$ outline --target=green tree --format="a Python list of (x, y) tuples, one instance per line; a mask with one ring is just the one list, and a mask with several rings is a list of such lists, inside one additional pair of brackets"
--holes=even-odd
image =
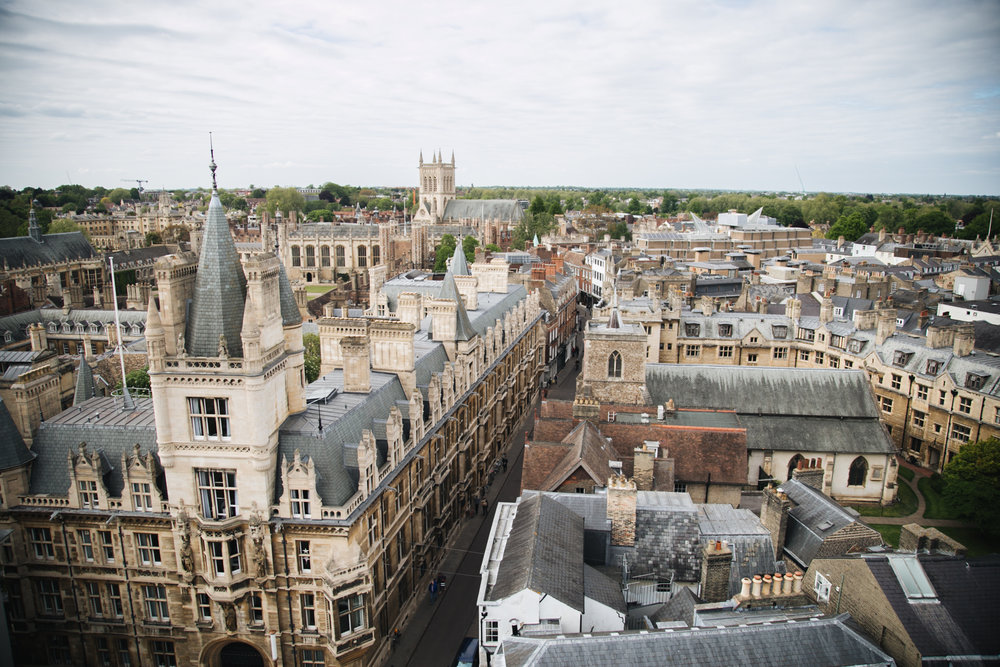
[(58, 233), (81, 232), (89, 240), (89, 234), (85, 229), (71, 220), (70, 219), (62, 218), (54, 221), (48, 225), (48, 233), (53, 234)]
[(320, 342), (318, 334), (309, 333), (303, 335), (304, 357), (304, 367), (307, 383), (311, 383), (318, 379), (321, 365)]
[(148, 373), (148, 367), (142, 367), (144, 368), (134, 370), (127, 372), (125, 377), (128, 388), (129, 387), (148, 389), (150, 388), (150, 381)]
[(123, 188), (114, 188), (107, 194), (107, 198), (115, 205), (117, 205), (123, 200), (128, 200), (132, 199), (130, 190)]
[(450, 234), (443, 234), (441, 241), (436, 250), (434, 268), (434, 272), (439, 273), (443, 273), (447, 271), (447, 261), (454, 253), (457, 243), (455, 237)]
[(842, 216), (832, 225), (827, 233), (826, 238), (831, 239), (836, 239), (842, 236), (848, 241), (854, 241), (869, 230), (861, 213), (856, 210), (848, 215)]
[(945, 484), (943, 495), (945, 502), (959, 515), (973, 520), (980, 529), (993, 535), (1000, 535), (1000, 439), (992, 437), (986, 440), (965, 444), (945, 467), (943, 473)]
[(484, 246), (484, 249), (491, 252), (502, 252), (502, 249), (497, 245), (493, 243), (489, 243)]
[(147, 247), (153, 245), (163, 243), (162, 238), (160, 234), (154, 231), (146, 233), (145, 240), (145, 244)]
[(475, 237), (469, 236), (463, 237), (463, 252), (465, 255), (467, 260), (471, 265), (475, 260), (475, 248), (479, 246), (479, 242)]
[(301, 211), (305, 205), (305, 198), (297, 189), (289, 187), (273, 187), (267, 191), (266, 198), (266, 207), (268, 212), (273, 215), (277, 210), (281, 210), (283, 214), (287, 215), (292, 211)]
[(531, 204), (529, 208), (529, 212), (533, 214), (537, 214), (546, 212), (547, 208), (545, 203), (541, 196), (542, 195), (536, 195)]
[(253, 199), (261, 199), (266, 197), (266, 190), (261, 188), (257, 188), (252, 190), (250, 197)]

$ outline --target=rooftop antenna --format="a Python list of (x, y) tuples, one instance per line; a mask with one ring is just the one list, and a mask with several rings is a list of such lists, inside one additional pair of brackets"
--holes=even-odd
[(987, 237), (988, 241), (991, 237), (992, 223), (993, 217), (993, 213), (994, 209), (992, 208), (991, 207), (991, 212), (988, 230)]
[(131, 409), (135, 407), (128, 392), (126, 377), (124, 358), (124, 346), (122, 338), (118, 306), (113, 256), (109, 256), (109, 262), (110, 266), (114, 308), (118, 355), (119, 356), (122, 379), (123, 404), (125, 409)]
[(804, 185), (804, 183), (801, 178), (797, 165), (794, 165), (795, 170), (802, 189), (802, 193), (804, 198), (806, 197), (806, 191)]

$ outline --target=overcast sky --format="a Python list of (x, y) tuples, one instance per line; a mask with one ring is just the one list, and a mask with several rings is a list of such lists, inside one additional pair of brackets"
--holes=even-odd
[(148, 188), (207, 186), (208, 132), (213, 131), (220, 187), (341, 184), (416, 186), (418, 152), (455, 152), (459, 185), (554, 185), (1000, 194), (1000, 2), (647, 1), (421, 2), (143, 2), (0, 0), (0, 185), (53, 187), (67, 182), (129, 188), (122, 179), (149, 179)]

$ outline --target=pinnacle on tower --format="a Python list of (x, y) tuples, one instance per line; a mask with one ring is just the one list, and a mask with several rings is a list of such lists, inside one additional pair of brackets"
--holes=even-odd
[(34, 207), (36, 201), (32, 200), (30, 204), (29, 215), (29, 235), (35, 242), (40, 243), (44, 242), (40, 228), (38, 224), (37, 218)]
[(93, 373), (91, 367), (87, 362), (83, 353), (81, 353), (80, 364), (77, 377), (73, 402), (74, 407), (78, 405), (95, 396), (95, 391)]
[(186, 338), (187, 354), (200, 357), (218, 357), (220, 334), (225, 336), (231, 356), (242, 356), (241, 332), (247, 288), (246, 280), (217, 190), (215, 179), (214, 149), (210, 166), (213, 177), (213, 190), (205, 225), (193, 300), (187, 322)]

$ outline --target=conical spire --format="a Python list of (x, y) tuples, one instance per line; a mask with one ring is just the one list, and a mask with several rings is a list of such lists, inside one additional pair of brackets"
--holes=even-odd
[(145, 332), (147, 337), (162, 333), (162, 324), (159, 312), (155, 302), (155, 298), (151, 293), (147, 310), (147, 315)]
[(192, 356), (214, 357), (218, 354), (220, 334), (225, 336), (231, 356), (242, 356), (242, 344), (240, 336), (247, 288), (246, 280), (215, 184), (214, 152), (210, 167), (213, 177), (213, 190), (205, 225), (194, 295), (187, 322), (186, 333), (187, 352)]
[(467, 259), (464, 252), (464, 236), (456, 245), (451, 264), (451, 273), (454, 275), (459, 275), (464, 276), (471, 275), (467, 262)]
[(42, 243), (43, 241), (41, 230), (38, 224), (37, 218), (34, 207), (35, 202), (33, 199), (29, 212), (29, 224), (28, 233), (31, 238), (38, 243)]
[(423, 165), (424, 160), (423, 159), (422, 150), (421, 148), (419, 155), (419, 165)]
[(442, 282), (442, 288), (437, 298), (444, 299), (453, 300), (457, 303), (456, 320), (456, 341), (464, 341), (472, 339), (475, 335), (475, 330), (473, 329), (464, 305), (464, 301), (459, 293), (452, 273), (449, 271)]
[(301, 314), (296, 303), (289, 279), (283, 264), (279, 262), (279, 297), (282, 319), (282, 325), (285, 326), (300, 324), (302, 320)]
[(617, 329), (622, 328), (622, 321), (618, 309), (617, 286), (617, 274), (616, 272), (612, 287), (611, 309), (607, 326), (609, 328), (613, 328)]
[(26, 446), (22, 436), (2, 399), (0, 399), (0, 470), (5, 470), (23, 465), (36, 458), (36, 454), (32, 453)]
[(73, 406), (77, 406), (96, 395), (94, 384), (93, 372), (86, 360), (84, 354), (81, 354), (80, 364), (77, 377), (73, 402)]
[(454, 166), (455, 164), (455, 157), (454, 150), (452, 150), (451, 159), (451, 165)]

